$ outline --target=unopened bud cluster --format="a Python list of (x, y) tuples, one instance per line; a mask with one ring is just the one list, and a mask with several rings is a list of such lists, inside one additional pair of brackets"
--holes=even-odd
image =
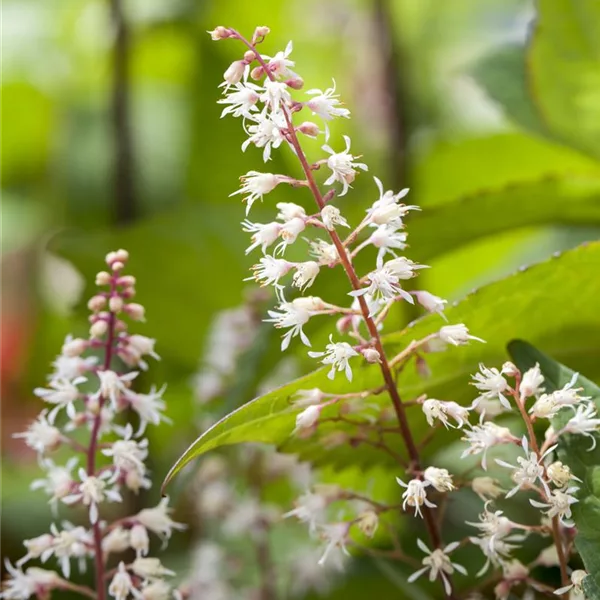
[[(6, 564), (9, 574), (0, 597), (10, 600), (25, 600), (32, 596), (47, 598), (53, 590), (66, 590), (94, 597), (92, 590), (70, 583), (72, 564), (84, 571), (89, 561), (95, 560), (97, 585), (108, 585), (108, 594), (119, 600), (131, 595), (144, 600), (162, 600), (178, 594), (163, 578), (175, 574), (161, 565), (158, 558), (148, 557), (151, 535), (168, 541), (173, 531), (185, 527), (172, 520), (166, 497), (155, 508), (147, 508), (111, 524), (106, 519), (106, 503), (123, 503), (123, 492), (135, 492), (152, 487), (145, 461), (148, 455), (148, 440), (142, 437), (147, 425), (166, 421), (162, 391), (152, 389), (146, 393), (134, 391), (131, 385), (140, 371), (128, 369), (147, 369), (146, 357), (159, 358), (154, 350), (155, 340), (142, 335), (129, 333), (127, 320), (144, 321), (144, 307), (135, 302), (135, 277), (123, 273), (130, 255), (123, 249), (106, 255), (107, 270), (95, 275), (99, 291), (88, 301), (90, 329), (88, 338), (67, 337), (60, 354), (54, 362), (47, 386), (33, 392), (47, 405), (26, 431), (15, 435), (37, 453), (43, 476), (33, 482), (31, 488), (47, 495), (57, 520), (48, 532), (23, 542), (26, 552), (16, 565)], [(75, 525), (57, 516), (65, 507), (85, 507), (87, 519), (83, 525)], [(120, 560), (112, 578), (106, 570), (107, 561), (130, 550), (135, 551), (133, 560)], [(56, 565), (61, 573), (32, 566), (23, 568), (32, 561)], [(132, 415), (136, 426), (126, 422)]]

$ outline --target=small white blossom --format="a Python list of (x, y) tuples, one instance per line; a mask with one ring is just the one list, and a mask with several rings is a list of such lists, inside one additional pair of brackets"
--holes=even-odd
[(376, 177), (373, 178), (380, 192), (380, 197), (367, 211), (370, 221), (377, 225), (392, 224), (398, 228), (403, 227), (402, 218), (411, 210), (420, 210), (419, 206), (399, 204), (399, 200), (406, 196), (409, 191), (408, 187), (395, 194), (391, 191), (384, 191), (382, 182)]
[(131, 570), (140, 577), (146, 580), (154, 580), (159, 579), (166, 575), (176, 575), (173, 571), (168, 569), (163, 566), (158, 558), (137, 558), (131, 565)]
[(143, 360), (143, 356), (150, 356), (156, 360), (160, 360), (160, 356), (154, 351), (156, 340), (142, 335), (135, 334), (124, 337), (125, 345), (119, 353), (119, 355), (128, 366), (138, 366), (144, 370), (148, 370), (148, 364)]
[(106, 479), (111, 477), (110, 471), (105, 471), (99, 476), (88, 475), (84, 469), (80, 468), (78, 472), (81, 482), (78, 486), (77, 492), (61, 498), (62, 502), (69, 504), (80, 502), (89, 507), (89, 517), (92, 524), (98, 522), (98, 505), (106, 499), (112, 502), (121, 502), (122, 498), (116, 489), (106, 489)]
[(137, 558), (148, 555), (150, 542), (147, 530), (144, 526), (138, 523), (133, 526), (130, 531), (130, 546), (136, 553)]
[(442, 401), (434, 399), (428, 399), (423, 402), (422, 409), (430, 426), (434, 426), (434, 420), (437, 419), (441, 421), (446, 428), (455, 427), (448, 422), (448, 417), (453, 418), (457, 423), (456, 427), (460, 428), (466, 423), (468, 423), (469, 411), (468, 407), (463, 407), (452, 401)]
[(471, 339), (485, 343), (485, 341), (480, 338), (470, 335), (467, 327), (463, 324), (457, 324), (455, 325), (449, 325), (442, 327), (439, 331), (439, 337), (443, 342), (452, 344), (456, 346), (467, 344)]
[(508, 443), (514, 443), (516, 439), (511, 433), (508, 428), (495, 425), (492, 421), (479, 424), (471, 427), (471, 429), (465, 431), (465, 436), (461, 439), (469, 444), (469, 447), (462, 452), (461, 458), (471, 455), (483, 454), (481, 463), (484, 470), (487, 470), (487, 451), (492, 447), (496, 445)]
[(148, 455), (148, 440), (146, 439), (137, 442), (131, 439), (133, 436), (133, 427), (128, 423), (122, 432), (124, 439), (115, 441), (109, 448), (102, 450), (102, 454), (106, 456), (112, 457), (115, 470), (113, 481), (116, 481), (122, 472), (137, 471), (142, 477), (146, 471), (144, 461)]
[(336, 88), (334, 79), (333, 84), (331, 88), (326, 89), (324, 92), (319, 89), (312, 89), (305, 92), (309, 95), (314, 96), (304, 105), (311, 110), (313, 115), (317, 115), (325, 121), (326, 133), (326, 141), (330, 135), (327, 123), (336, 117), (349, 118), (351, 114), (349, 110), (340, 106), (339, 96), (335, 94)]
[[(277, 149), (283, 142), (285, 138), (283, 132), (286, 127), (285, 119), (281, 113), (273, 113), (267, 115), (261, 114), (251, 114), (248, 118), (256, 124), (247, 126), (248, 139), (242, 145), (242, 151), (246, 150), (250, 144), (254, 144), (258, 148), (263, 148), (263, 161), (266, 162), (270, 160), (272, 149)], [(262, 200), (262, 195), (273, 189), (277, 185), (267, 180), (260, 181), (254, 181), (253, 187), (249, 187), (245, 182), (244, 186), (249, 188), (245, 191), (240, 190), (238, 193), (244, 193), (251, 192), (252, 195), (246, 199), (249, 205), (246, 212), (248, 214), (251, 204), (260, 197)], [(251, 171), (244, 177), (254, 177), (262, 174)], [(263, 192), (260, 189), (271, 188)]]
[(296, 517), (300, 522), (308, 524), (310, 534), (315, 532), (318, 526), (324, 521), (326, 509), (328, 505), (328, 499), (324, 494), (314, 493), (309, 491), (298, 498), (295, 502), (295, 508), (283, 515), (283, 518)]
[(419, 539), (417, 539), (417, 546), (427, 555), (422, 561), (424, 567), (415, 572), (408, 578), (408, 582), (412, 583), (425, 573), (429, 572), (428, 579), (432, 582), (439, 577), (441, 578), (447, 595), (451, 593), (452, 589), (450, 581), (447, 576), (453, 574), (455, 570), (464, 575), (467, 575), (467, 571), (463, 566), (451, 561), (448, 555), (460, 545), (458, 541), (447, 545), (443, 549), (438, 548), (432, 551)]
[(305, 220), (306, 216), (305, 208), (294, 203), (282, 202), (275, 205), (278, 211), (276, 218), (284, 222), (287, 222), (293, 219), (298, 218)]
[(46, 410), (43, 410), (34, 422), (30, 424), (28, 428), (25, 432), (13, 434), (13, 438), (24, 438), (26, 445), (33, 449), (41, 455), (50, 450), (56, 449), (60, 445), (62, 438), (61, 431), (49, 423)]
[(93, 535), (83, 527), (79, 526), (74, 526), (70, 523), (64, 521), (62, 530), (60, 530), (52, 523), (50, 530), (53, 536), (52, 546), (42, 557), (42, 561), (46, 560), (52, 553), (59, 560), (64, 577), (69, 579), (71, 574), (70, 558), (74, 558), (79, 559), (79, 568), (81, 572), (85, 571), (86, 564), (85, 559), (93, 555)]
[(148, 423), (158, 425), (161, 421), (170, 422), (168, 418), (161, 413), (166, 407), (165, 403), (162, 399), (162, 395), (166, 387), (157, 390), (153, 385), (150, 392), (146, 394), (133, 392), (128, 389), (125, 398), (131, 407), (138, 415), (140, 422), (138, 430), (135, 435), (138, 436), (142, 435)]
[(328, 204), (321, 211), (321, 218), (325, 226), (329, 231), (333, 231), (337, 225), (344, 227), (350, 227), (345, 218), (341, 214), (340, 210), (336, 207), (332, 205)]
[(501, 488), (499, 480), (486, 476), (476, 477), (471, 481), (471, 486), (473, 490), (481, 499), (485, 501), (496, 498), (503, 494), (505, 490)]
[[(323, 554), (318, 562), (319, 566), (325, 564), (328, 559), (331, 555), (332, 551), (339, 550), (344, 554), (349, 556), (349, 553), (346, 548), (345, 544), (347, 539), (350, 526), (349, 523), (342, 522), (333, 524), (323, 525), (321, 528), (321, 536), (326, 542), (326, 546)], [(338, 560), (342, 559), (338, 556)]]
[(456, 487), (453, 482), (452, 477), (447, 470), (431, 466), (425, 469), (423, 476), (424, 480), (428, 482), (439, 492), (449, 492), (457, 488)]
[(77, 385), (87, 381), (87, 378), (80, 376), (72, 380), (59, 378), (51, 380), (49, 384), (50, 389), (42, 388), (36, 388), (33, 393), (47, 402), (56, 405), (50, 412), (47, 419), (50, 424), (54, 424), (57, 414), (60, 409), (65, 408), (68, 416), (72, 419), (76, 416), (76, 410), (74, 404), (76, 400), (81, 396)]
[(289, 93), (287, 84), (283, 82), (273, 81), (267, 78), (264, 83), (264, 91), (261, 95), (260, 100), (266, 104), (274, 112), (278, 112), (281, 106), (290, 104), (292, 99), (290, 93)]
[(402, 493), (403, 503), (402, 507), (405, 511), (407, 505), (415, 508), (415, 515), (423, 516), (421, 510), (422, 505), (432, 508), (436, 507), (436, 505), (429, 501), (426, 496), (426, 488), (432, 484), (428, 481), (424, 481), (419, 479), (412, 479), (407, 484), (399, 478), (397, 476), (396, 480), (398, 484), (407, 489)]
[(530, 498), (531, 505), (537, 508), (547, 508), (546, 514), (550, 518), (557, 516), (565, 526), (572, 527), (574, 523), (567, 521), (572, 517), (571, 505), (579, 501), (573, 494), (580, 488), (574, 487), (570, 487), (565, 490), (553, 490), (548, 497), (546, 502), (540, 502)]
[(224, 73), (223, 76), (226, 90), (230, 85), (238, 84), (242, 79), (244, 75), (248, 68), (244, 61), (238, 60), (231, 63)]
[(130, 382), (137, 377), (138, 372), (134, 371), (120, 375), (111, 370), (104, 370), (96, 372), (100, 382), (100, 388), (95, 397), (101, 397), (110, 401), (113, 407), (118, 408), (121, 396), (128, 391)]
[(261, 88), (254, 84), (247, 82), (239, 83), (232, 86), (234, 91), (230, 91), (231, 87), (227, 91), (226, 97), (217, 101), (220, 104), (226, 105), (221, 114), (221, 118), (229, 114), (235, 117), (242, 117), (247, 118), (251, 116), (252, 112), (258, 110), (256, 104), (259, 100)]
[(394, 256), (397, 256), (394, 250), (404, 250), (407, 246), (406, 242), (407, 238), (407, 233), (399, 230), (395, 225), (391, 224), (378, 225), (375, 230), (363, 244), (370, 244), (379, 249), (377, 255), (376, 264), (379, 269), (383, 264), (383, 260), (388, 253)]
[(305, 431), (311, 429), (318, 421), (323, 406), (315, 405), (310, 405), (296, 416), (296, 424), (294, 432)]
[(332, 173), (329, 178), (325, 181), (325, 185), (331, 185), (336, 181), (342, 183), (343, 188), (339, 196), (345, 195), (356, 176), (356, 169), (369, 170), (366, 164), (354, 162), (357, 157), (355, 157), (349, 153), (351, 142), (349, 136), (343, 136), (346, 143), (346, 149), (339, 153), (334, 152), (332, 148), (325, 144), (322, 148), (331, 155), (327, 160), (327, 166), (331, 169)]
[(534, 416), (538, 418), (546, 418), (551, 419), (564, 407), (568, 407), (575, 411), (575, 407), (582, 402), (590, 400), (590, 396), (582, 397), (577, 393), (584, 388), (572, 388), (579, 374), (575, 373), (570, 381), (564, 387), (549, 394), (541, 394), (529, 411)]
[(284, 51), (279, 51), (272, 57), (263, 54), (263, 59), (269, 62), (267, 64), (269, 72), (275, 77), (285, 79), (294, 79), (298, 77), (298, 75), (288, 67), (295, 67), (295, 62), (290, 60), (289, 57), (293, 49), (292, 41), (289, 41)]
[(168, 540), (171, 536), (173, 530), (184, 530), (187, 525), (176, 522), (169, 516), (172, 510), (168, 505), (169, 501), (169, 497), (163, 497), (156, 507), (143, 509), (134, 517), (141, 524), (164, 540)]
[(310, 254), (314, 257), (318, 259), (319, 264), (324, 265), (331, 266), (339, 260), (339, 255), (336, 246), (333, 244), (328, 243), (323, 240), (318, 239), (316, 240), (310, 241)]
[(578, 569), (573, 571), (571, 575), (571, 584), (560, 588), (554, 591), (554, 594), (560, 596), (564, 594), (569, 591), (574, 592), (582, 597), (583, 597), (583, 583), (584, 579), (589, 575), (585, 570)]
[(306, 261), (295, 265), (296, 270), (293, 276), (293, 285), (303, 291), (312, 286), (320, 271), (320, 268), (318, 263), (314, 261)]
[(133, 594), (135, 589), (133, 582), (123, 562), (120, 562), (117, 572), (113, 577), (109, 586), (108, 593), (116, 599), (114, 600), (126, 600), (131, 592)]
[(259, 263), (253, 266), (252, 269), (254, 273), (252, 278), (254, 278), (262, 287), (269, 285), (279, 286), (279, 279), (288, 273), (295, 265), (283, 259), (279, 259), (267, 255), (260, 259)]
[(44, 534), (33, 538), (24, 540), (23, 544), (28, 552), (17, 562), (17, 566), (20, 567), (30, 560), (39, 558), (46, 554), (48, 550), (51, 550), (55, 538), (49, 534)]
[(140, 600), (171, 600), (171, 598), (175, 598), (177, 600), (178, 596), (167, 583), (161, 580), (158, 580), (145, 584), (140, 591)]
[(563, 432), (583, 435), (590, 438), (592, 443), (589, 449), (590, 451), (595, 449), (597, 443), (596, 438), (593, 434), (600, 429), (600, 418), (597, 418), (597, 411), (594, 404), (591, 403), (583, 406), (578, 406), (574, 416), (570, 419), (562, 430)]
[(276, 248), (276, 252), (280, 254), (284, 253), (287, 246), (293, 244), (297, 240), (299, 235), (306, 229), (306, 222), (303, 218), (297, 217), (284, 223), (280, 231), (281, 241)]
[(32, 596), (43, 598), (47, 596), (51, 590), (61, 586), (62, 580), (55, 572), (34, 567), (30, 567), (24, 572), (19, 568), (15, 568), (9, 561), (5, 561), (5, 566), (9, 576), (4, 582), (4, 588), (0, 596), (5, 600), (27, 600)]
[(498, 399), (507, 410), (511, 410), (510, 403), (504, 394), (509, 388), (509, 384), (498, 369), (494, 368), (487, 368), (482, 362), (479, 365), (480, 372), (471, 376), (473, 380), (472, 384), (482, 393), (473, 403), (474, 408), (484, 399)]
[(544, 382), (544, 376), (542, 375), (538, 362), (536, 365), (528, 370), (524, 373), (519, 387), (521, 401), (529, 397), (536, 396), (543, 391), (542, 385)]
[(398, 284), (400, 279), (387, 264), (382, 267), (368, 274), (367, 278), (369, 282), (369, 286), (355, 291), (350, 292), (350, 295), (356, 297), (367, 294), (371, 296), (373, 301), (371, 312), (376, 311), (381, 304), (400, 296), (410, 303), (414, 303), (413, 297)]
[(284, 351), (288, 348), (293, 337), (300, 336), (301, 341), (307, 346), (311, 346), (310, 341), (304, 332), (303, 327), (309, 320), (312, 315), (311, 311), (297, 302), (283, 302), (278, 306), (279, 312), (272, 310), (268, 310), (269, 319), (265, 319), (265, 322), (272, 322), (276, 328), (289, 328), (289, 330), (282, 338), (281, 350)]
[(571, 470), (568, 465), (566, 465), (559, 461), (556, 461), (547, 466), (546, 472), (549, 480), (555, 485), (560, 488), (567, 486), (570, 481), (573, 480), (581, 482), (581, 479), (572, 474)]
[(251, 236), (252, 244), (246, 249), (245, 254), (249, 254), (253, 250), (259, 246), (263, 252), (277, 240), (281, 231), (282, 227), (281, 223), (273, 222), (264, 224), (260, 223), (253, 223), (246, 219), (242, 224), (243, 226), (243, 231), (254, 234)]
[(333, 380), (336, 372), (344, 371), (348, 380), (352, 382), (352, 370), (350, 366), (349, 361), (352, 357), (360, 355), (346, 342), (342, 342), (334, 343), (331, 334), (329, 338), (330, 342), (326, 347), (325, 352), (309, 352), (308, 355), (314, 358), (323, 357), (321, 361), (323, 365), (331, 365), (331, 369), (328, 374), (328, 378)]
[(321, 402), (326, 396), (319, 388), (314, 388), (309, 390), (300, 390), (295, 393), (292, 403), (294, 407), (301, 408), (305, 408), (309, 406), (316, 405), (320, 404)]
[(67, 380), (71, 381), (78, 377), (79, 377), (93, 369), (98, 360), (97, 357), (89, 357), (83, 358), (78, 356), (76, 357), (72, 357), (64, 355), (59, 355), (52, 364), (54, 371), (49, 378), (52, 380)]
[(263, 173), (252, 170), (240, 178), (242, 183), (241, 187), (229, 196), (233, 196), (238, 194), (245, 195), (244, 201), (247, 203), (246, 210), (246, 216), (249, 212), (256, 199), (257, 200), (263, 201), (263, 196), (271, 192), (281, 181), (281, 177), (277, 175), (269, 173)]
[(506, 494), (506, 498), (513, 496), (517, 491), (534, 485), (539, 480), (548, 494), (549, 489), (544, 479), (544, 468), (542, 464), (543, 458), (554, 450), (557, 446), (551, 446), (540, 458), (534, 451), (530, 451), (527, 439), (524, 435), (522, 441), (522, 447), (526, 457), (517, 457), (518, 466), (513, 465), (503, 460), (496, 459), (496, 463), (507, 468), (513, 469), (512, 478), (517, 485)]
[(102, 549), (105, 554), (116, 554), (126, 551), (130, 546), (130, 534), (129, 530), (122, 527), (115, 527), (106, 534), (102, 540)]

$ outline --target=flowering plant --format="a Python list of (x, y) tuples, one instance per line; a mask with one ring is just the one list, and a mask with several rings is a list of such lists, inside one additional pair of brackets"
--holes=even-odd
[[(30, 488), (47, 494), (55, 520), (68, 507), (83, 524), (77, 525), (68, 520), (55, 521), (48, 532), (24, 541), (26, 552), (16, 564), (5, 563), (9, 576), (0, 597), (10, 600), (25, 600), (30, 597), (49, 598), (53, 590), (73, 592), (92, 599), (103, 600), (108, 595), (118, 600), (133, 597), (143, 600), (160, 600), (174, 595), (181, 597), (165, 580), (175, 572), (163, 566), (158, 558), (149, 556), (152, 534), (166, 544), (174, 531), (186, 527), (172, 519), (167, 497), (156, 505), (128, 516), (119, 515), (110, 504), (122, 504), (125, 491), (136, 494), (152, 485), (145, 462), (148, 455), (148, 441), (144, 436), (147, 426), (167, 421), (162, 389), (151, 388), (147, 393), (134, 391), (133, 384), (140, 372), (148, 369), (147, 357), (159, 359), (154, 349), (155, 339), (129, 332), (127, 320), (144, 321), (145, 308), (134, 301), (136, 277), (124, 273), (129, 255), (124, 249), (106, 255), (108, 270), (96, 274), (96, 284), (101, 288), (88, 302), (90, 327), (88, 339), (67, 336), (60, 355), (56, 358), (47, 386), (35, 389), (35, 394), (47, 405), (25, 432), (14, 434), (37, 453), (43, 477), (34, 481)], [(94, 563), (95, 589), (70, 581), (74, 563), (79, 571), (85, 571), (90, 560)], [(58, 571), (27, 565), (36, 560), (44, 564), (56, 562)], [(127, 551), (129, 559), (120, 558), (112, 568), (109, 563)], [(57, 456), (71, 454), (64, 464)]]
[[(418, 305), (436, 317), (445, 319), (445, 300), (413, 285), (412, 281), (426, 267), (401, 254), (407, 247), (406, 220), (419, 207), (402, 202), (409, 190), (390, 191), (375, 177), (378, 196), (356, 227), (351, 226), (335, 199), (346, 196), (359, 173), (369, 168), (353, 153), (350, 138), (345, 135), (343, 147), (330, 140), (329, 122), (351, 116), (337, 96), (335, 83), (327, 90), (310, 89), (304, 102), (296, 98), (304, 83), (291, 58), (292, 44), (270, 57), (259, 50), (270, 29), (258, 26), (250, 40), (232, 28), (218, 27), (210, 33), (214, 40), (236, 39), (244, 48), (243, 56), (224, 71), (222, 116), (240, 117), (247, 136), (241, 150), (256, 146), (267, 163), (276, 149), (287, 146), (298, 160), (301, 176), (254, 171), (241, 176), (242, 186), (233, 195), (241, 194), (246, 202), (246, 219), (242, 225), (252, 238), (246, 253), (261, 251), (263, 255), (252, 268), (254, 281), (273, 288), (278, 304), (265, 319), (284, 331), (280, 349), (286, 352), (295, 338), (312, 348), (305, 326), (317, 316), (336, 316), (336, 330), (323, 350), (309, 350), (307, 354), (327, 367), (324, 385), (308, 389), (297, 383), (285, 398), (288, 414), (294, 414), (294, 426), (284, 436), (293, 438), (289, 448), (300, 450), (318, 441), (325, 450), (344, 449), (364, 454), (370, 450), (394, 467), (403, 498), (397, 504), (340, 485), (317, 487), (303, 494), (288, 515), (306, 523), (310, 534), (325, 542), (319, 565), (340, 560), (353, 549), (410, 565), (409, 584), (426, 575), (448, 599), (493, 588), (496, 598), (507, 599), (516, 587), (529, 597), (537, 593), (575, 598), (582, 595), (588, 573), (577, 567), (572, 511), (582, 479), (555, 455), (560, 441), (569, 435), (593, 437), (600, 424), (591, 396), (583, 395), (576, 374), (559, 389), (548, 390), (539, 364), (523, 370), (510, 361), (496, 368), (482, 364), (471, 380), (479, 395), (468, 405), (423, 395), (403, 400), (396, 381), (412, 362), (422, 378), (429, 375), (429, 355), (474, 342), (483, 343), (463, 323), (445, 324), (401, 347), (385, 348), (380, 334), (392, 309), (399, 303)], [(193, 444), (173, 468), (167, 481), (195, 456), (218, 444), (251, 439), (243, 420), (261, 410), (251, 405), (225, 419)], [(444, 515), (454, 496), (468, 491), (484, 501), (478, 522), (473, 517), (465, 523), (478, 532), (447, 539)], [(293, 203), (278, 203), (276, 219), (267, 223), (249, 221), (251, 208), (282, 184), (310, 191), (314, 208)], [(451, 468), (432, 462), (429, 451), (441, 428), (462, 430), (464, 468)], [(332, 268), (344, 270), (348, 283), (349, 306), (340, 306), (316, 296), (302, 295)], [(416, 543), (421, 556), (405, 549), (396, 532), (396, 514), (418, 517), (425, 524)], [(507, 516), (493, 504), (503, 497), (519, 505), (524, 494), (537, 512), (537, 523)], [(522, 546), (535, 536), (553, 540), (532, 560), (515, 558)], [(308, 243), (309, 254), (301, 262), (284, 259), (289, 246)], [(325, 140), (320, 157), (309, 159), (302, 138)], [(558, 430), (551, 424), (540, 437), (537, 425), (567, 411), (572, 414)], [(461, 553), (474, 545), (484, 557), (477, 567), (459, 559)], [(356, 272), (356, 258), (372, 251), (373, 265), (364, 275)], [(558, 566), (560, 583), (533, 574), (535, 568)], [(392, 550), (375, 547), (368, 541), (384, 528)], [(347, 503), (351, 518), (331, 520), (332, 508)], [(497, 424), (496, 420), (507, 412), (518, 415), (516, 422)], [(467, 586), (460, 578), (477, 574), (477, 583)], [(513, 480), (510, 488), (501, 481), (503, 470)], [(274, 405), (265, 399), (264, 413), (273, 413)], [(316, 180), (321, 170), (328, 171), (321, 186)], [(309, 111), (319, 122), (299, 118)], [(235, 426), (242, 432), (235, 441), (230, 433)], [(498, 449), (507, 452), (503, 457), (489, 457)], [(323, 237), (303, 238), (315, 231)], [(491, 578), (480, 579), (491, 568)]]

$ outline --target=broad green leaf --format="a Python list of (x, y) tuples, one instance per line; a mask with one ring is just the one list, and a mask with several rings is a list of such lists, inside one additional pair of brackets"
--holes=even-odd
[[(586, 598), (593, 600), (600, 600), (600, 435), (596, 434), (597, 446), (590, 451), (590, 438), (579, 435), (562, 436), (559, 442), (559, 458), (572, 469), (574, 474), (582, 480), (577, 494), (579, 501), (573, 507), (573, 515), (577, 527), (576, 546), (584, 562), (585, 567), (590, 576), (585, 581)], [(559, 389), (571, 381), (574, 371), (556, 361), (529, 344), (517, 339), (508, 345), (508, 349), (514, 361), (520, 369), (525, 370), (538, 363), (545, 378), (545, 389), (549, 392)], [(583, 388), (581, 396), (590, 396), (600, 409), (600, 387), (579, 374), (576, 385)], [(563, 410), (555, 419), (563, 422), (570, 415), (569, 410)], [(552, 423), (556, 429), (558, 423)]]
[(525, 50), (522, 46), (512, 44), (499, 48), (482, 58), (471, 68), (471, 72), (475, 79), (483, 88), (491, 99), (500, 105), (506, 116), (524, 129), (538, 135), (545, 136), (549, 135), (548, 129), (540, 116), (539, 111), (527, 88), (527, 70)]
[[(554, 354), (575, 364), (596, 366), (600, 353), (597, 341), (600, 331), (600, 315), (597, 310), (597, 296), (600, 292), (600, 243), (593, 243), (576, 249), (480, 289), (446, 311), (450, 323), (466, 323), (474, 334), (487, 339), (485, 345), (474, 342), (468, 346), (430, 355), (427, 360), (432, 372), (430, 379), (423, 380), (409, 367), (399, 377), (399, 390), (404, 400), (411, 400), (423, 392), (433, 397), (468, 403), (473, 397), (468, 385), (469, 374), (477, 370), (478, 363), (495, 364), (505, 361), (505, 344), (516, 336), (525, 336)], [(327, 380), (327, 369), (321, 369), (248, 403), (223, 419), (196, 440), (173, 467), (166, 479), (166, 483), (187, 464), (196, 457), (219, 446), (250, 441), (277, 444), (290, 451), (302, 450), (303, 456), (311, 458), (317, 464), (332, 463), (342, 465), (359, 461), (369, 462), (375, 452), (362, 445), (359, 452), (349, 452), (346, 445), (328, 449), (323, 440), (333, 428), (323, 426), (310, 440), (298, 441), (292, 434), (297, 411), (292, 408), (290, 401), (298, 390), (316, 387), (337, 393), (376, 388), (380, 383), (380, 373), (377, 367), (361, 365), (357, 360), (352, 384), (340, 376), (333, 382)], [(438, 330), (442, 323), (438, 316), (427, 316), (403, 331), (384, 337), (388, 353), (393, 355), (412, 341)], [(427, 429), (418, 409), (409, 414), (414, 431), (418, 438)], [(443, 443), (444, 435), (439, 435), (430, 448), (432, 452)], [(559, 312), (564, 315), (559, 325), (553, 317)]]
[(538, 0), (537, 7), (538, 16), (528, 54), (529, 89), (547, 129), (570, 145), (600, 159), (600, 0)]

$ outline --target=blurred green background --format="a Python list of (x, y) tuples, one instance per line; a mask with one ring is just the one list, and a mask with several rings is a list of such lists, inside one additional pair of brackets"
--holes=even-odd
[[(130, 272), (138, 278), (138, 300), (146, 306), (148, 321), (138, 331), (155, 338), (162, 360), (145, 375), (143, 385), (168, 383), (168, 414), (175, 423), (152, 434), (152, 468), (158, 481), (201, 429), (202, 409), (193, 396), (191, 380), (199, 365), (206, 334), (216, 311), (240, 305), (247, 297), (243, 280), (254, 259), (243, 254), (248, 241), (239, 224), (245, 215), (238, 196), (228, 197), (238, 187), (238, 177), (251, 169), (263, 169), (260, 150), (239, 151), (244, 135), (236, 119), (219, 119), (218, 89), (224, 69), (243, 52), (234, 42), (213, 43), (205, 32), (217, 25), (232, 26), (250, 35), (257, 24), (272, 28), (263, 51), (272, 55), (292, 38), (296, 68), (309, 88), (327, 88), (333, 79), (353, 119), (333, 124), (330, 143), (338, 148), (345, 133), (371, 169), (344, 200), (343, 210), (354, 219), (377, 197), (371, 174), (379, 175), (387, 188), (411, 187), (409, 201), (425, 209), (408, 228), (412, 252), (431, 267), (419, 282), (432, 292), (454, 301), (473, 288), (599, 235), (600, 204), (599, 83), (591, 70), (575, 82), (551, 56), (526, 53), (525, 46), (534, 15), (533, 4), (520, 0), (254, 0), (248, 3), (237, 0), (5, 0), (3, 4), (2, 151), (3, 228), (2, 351), (2, 554), (13, 559), (21, 555), (20, 540), (43, 533), (50, 515), (44, 498), (27, 493), (28, 482), (38, 474), (35, 457), (10, 437), (41, 409), (31, 390), (42, 383), (66, 333), (86, 332), (85, 302), (106, 252), (122, 246), (131, 252)], [(221, 413), (253, 398), (259, 381), (273, 373), (279, 360), (278, 339), (267, 327), (256, 340), (250, 371), (224, 398)], [(529, 72), (537, 59), (550, 71), (535, 80), (543, 100), (551, 96), (563, 120), (554, 119), (553, 106), (532, 106)], [(552, 77), (567, 90), (581, 80), (587, 87), (575, 94), (577, 115), (545, 86)], [(185, 564), (190, 535), (173, 544), (164, 562)], [(278, 152), (268, 170), (297, 174), (293, 155)], [(345, 296), (334, 277), (317, 285), (314, 292), (328, 298)], [(276, 200), (299, 202), (301, 191), (278, 188)], [(253, 221), (268, 219), (274, 210), (266, 203), (253, 209)], [(398, 328), (417, 315), (397, 313), (393, 322)], [(158, 489), (136, 500), (140, 506), (158, 498)], [(179, 518), (186, 519), (185, 499), (179, 501)], [(573, 46), (557, 43), (558, 51), (573, 52)], [(300, 357), (297, 373), (311, 368)]]

